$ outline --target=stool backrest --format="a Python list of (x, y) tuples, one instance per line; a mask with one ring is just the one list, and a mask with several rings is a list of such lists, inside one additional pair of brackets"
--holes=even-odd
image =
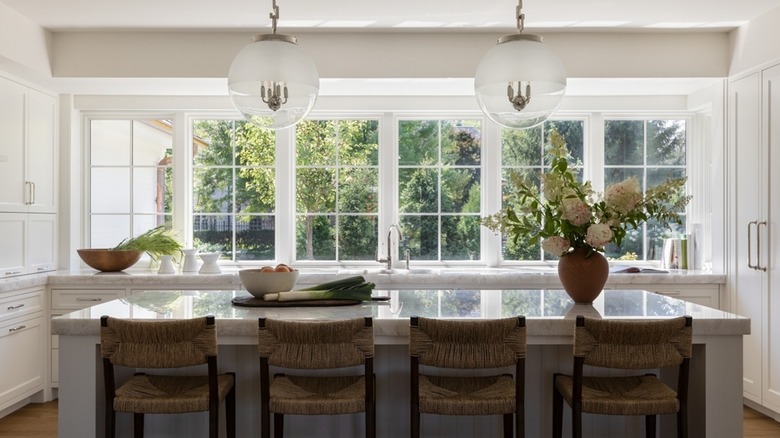
[(296, 321), (259, 318), (258, 351), (261, 358), (268, 358), (268, 365), (281, 367), (301, 369), (316, 369), (339, 368), (365, 364), (366, 358), (373, 358), (374, 354), (373, 321), (371, 317), (331, 321), (318, 321), (302, 320)]
[(112, 364), (127, 367), (152, 368), (175, 368), (208, 363), (208, 357), (215, 357), (217, 353), (217, 341), (214, 317), (210, 316), (181, 320), (129, 320), (102, 316), (100, 334), (101, 342), (101, 356)]
[(584, 364), (601, 367), (631, 369), (661, 368), (679, 365), (691, 357), (692, 347), (692, 318), (688, 316), (662, 320), (639, 321), (605, 320), (589, 318), (579, 315), (576, 320), (573, 351), (575, 358), (582, 358)]
[(526, 337), (525, 316), (487, 320), (455, 320), (412, 317), (410, 323), (409, 351), (411, 356), (417, 358), (420, 365), (460, 369), (497, 368), (515, 364), (526, 357)]

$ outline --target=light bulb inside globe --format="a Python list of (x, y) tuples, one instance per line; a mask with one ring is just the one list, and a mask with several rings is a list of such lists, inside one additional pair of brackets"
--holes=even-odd
[(263, 128), (282, 129), (295, 125), (308, 115), (314, 106), (319, 90), (319, 76), (313, 60), (297, 45), (295, 37), (279, 34), (256, 35), (250, 44), (244, 47), (236, 56), (231, 64), (228, 76), (228, 85), (231, 101), (246, 119)]
[(505, 127), (515, 129), (524, 129), (539, 125), (552, 115), (559, 107), (564, 96), (567, 82), (564, 68), (559, 58), (544, 44), (538, 35), (514, 34), (500, 38), (498, 44), (489, 50), (483, 57), (478, 66), (474, 83), (476, 97), (481, 110), (494, 122)]

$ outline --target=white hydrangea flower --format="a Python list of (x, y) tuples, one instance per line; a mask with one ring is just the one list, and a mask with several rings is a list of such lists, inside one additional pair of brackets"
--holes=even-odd
[(548, 253), (554, 256), (559, 257), (569, 251), (570, 247), (570, 241), (560, 236), (550, 236), (552, 237), (545, 238), (542, 243), (542, 248)]
[(561, 201), (561, 217), (576, 226), (580, 226), (589, 222), (591, 218), (591, 210), (588, 205), (578, 198), (567, 198)]
[(587, 244), (595, 248), (601, 248), (612, 240), (613, 236), (613, 232), (607, 224), (592, 224), (587, 230), (585, 240)]

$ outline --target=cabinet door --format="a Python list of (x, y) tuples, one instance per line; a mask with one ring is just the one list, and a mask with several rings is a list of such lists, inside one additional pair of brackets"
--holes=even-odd
[(25, 198), (26, 192), (24, 171), (25, 167), (24, 158), (24, 105), (26, 88), (12, 81), (0, 77), (0, 135), (0, 188), (0, 211), (26, 211)]
[(45, 321), (41, 313), (39, 316), (27, 319), (19, 319), (4, 325), (0, 327), (0, 367), (3, 371), (0, 375), (0, 410), (4, 409), (42, 389), (44, 384), (45, 355), (45, 349), (40, 347), (45, 345)]
[(26, 269), (26, 259), (27, 255), (25, 238), (26, 234), (27, 218), (27, 213), (0, 213), (0, 248), (0, 278), (18, 275), (25, 273)]
[(765, 297), (764, 276), (762, 272), (748, 267), (748, 263), (754, 264), (758, 263), (757, 242), (758, 225), (750, 222), (761, 221), (762, 190), (765, 186), (764, 173), (761, 168), (762, 161), (760, 143), (760, 78), (757, 73), (730, 83), (728, 104), (729, 126), (729, 145), (734, 154), (733, 163), (735, 175), (735, 192), (731, 197), (733, 201), (730, 210), (734, 212), (735, 242), (734, 260), (730, 270), (735, 274), (730, 284), (735, 306), (733, 312), (751, 318), (751, 334), (743, 337), (744, 353), (743, 378), (745, 397), (761, 404), (762, 384), (762, 331)]
[(776, 226), (780, 217), (780, 168), (780, 99), (780, 65), (763, 71), (764, 104), (763, 109), (764, 131), (764, 146), (769, 153), (769, 191), (768, 196), (769, 202), (766, 214), (768, 225), (765, 229), (768, 252), (768, 258), (761, 263), (768, 267), (767, 276), (768, 285), (766, 289), (768, 294), (767, 307), (767, 315), (764, 331), (764, 384), (763, 398), (764, 406), (780, 413), (780, 342), (776, 339), (780, 332), (780, 269), (774, 264), (774, 260), (780, 260), (780, 231)]
[(56, 124), (56, 98), (34, 90), (29, 90), (27, 100), (27, 132), (26, 181), (32, 186), (28, 188), (29, 212), (56, 212), (55, 182), (57, 173), (55, 140)]
[(27, 268), (27, 272), (32, 273), (42, 272), (54, 270), (56, 266), (56, 228), (57, 226), (55, 214), (30, 214), (28, 217), (28, 226), (27, 249), (28, 255)]

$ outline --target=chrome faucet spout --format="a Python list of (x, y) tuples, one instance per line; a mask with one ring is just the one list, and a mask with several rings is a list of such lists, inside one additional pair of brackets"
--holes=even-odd
[(400, 227), (395, 223), (390, 225), (387, 236), (387, 256), (386, 261), (388, 270), (392, 270), (393, 266), (392, 249), (392, 232), (395, 228), (397, 235), (397, 241), (399, 248), (399, 255), (400, 253), (400, 247), (403, 237)]

